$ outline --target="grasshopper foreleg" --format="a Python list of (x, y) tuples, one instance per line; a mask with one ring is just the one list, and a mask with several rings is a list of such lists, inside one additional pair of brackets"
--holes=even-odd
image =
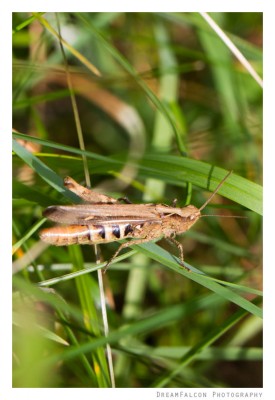
[(174, 237), (171, 236), (169, 237), (164, 238), (169, 242), (177, 246), (178, 250), (179, 250), (180, 260), (180, 265), (184, 267), (186, 270), (190, 272), (190, 268), (187, 267), (184, 262), (184, 256), (183, 247), (181, 243), (177, 241)]

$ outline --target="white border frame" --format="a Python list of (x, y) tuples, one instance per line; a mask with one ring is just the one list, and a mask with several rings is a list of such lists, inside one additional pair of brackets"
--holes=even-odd
[[(2, 399), (36, 400), (48, 399), (49, 395), (59, 398), (61, 396), (79, 396), (83, 399), (94, 398), (98, 400), (111, 398), (118, 399), (131, 396), (132, 400), (143, 398), (150, 399), (171, 397), (177, 393), (179, 398), (190, 397), (214, 398), (241, 397), (239, 393), (247, 394), (251, 393), (253, 398), (263, 398), (263, 390), (259, 389), (116, 389), (12, 389), (12, 372), (11, 309), (11, 258), (10, 253), (11, 245), (10, 241), (12, 236), (11, 231), (11, 144), (12, 112), (11, 71), (12, 59), (11, 55), (12, 47), (11, 28), (12, 12), (33, 10), (38, 11), (57, 12), (79, 11), (97, 12), (101, 11), (146, 12), (173, 12), (177, 11), (192, 12), (264, 12), (264, 29), (265, 39), (264, 44), (265, 56), (264, 77), (268, 84), (265, 88), (265, 109), (264, 114), (265, 128), (271, 135), (265, 134), (264, 143), (264, 164), (266, 189), (265, 193), (264, 210), (273, 210), (274, 204), (272, 191), (274, 186), (274, 144), (275, 130), (272, 130), (273, 114), (268, 112), (274, 103), (275, 88), (272, 81), (275, 69), (274, 56), (274, 17), (272, 0), (198, 0), (196, 5), (189, 1), (168, 1), (159, 0), (155, 3), (143, 0), (139, 0), (134, 8), (131, 1), (111, 0), (103, 0), (95, 3), (83, 0), (74, 1), (68, 0), (64, 1), (62, 5), (50, 0), (46, 2), (25, 0), (17, 1), (10, 0), (7, 2), (1, 1), (0, 6), (1, 23), (0, 28), (1, 72), (0, 76), (1, 84), (2, 111), (0, 119), (1, 142), (0, 149), (0, 162), (3, 167), (1, 176), (2, 188), (1, 199), (3, 214), (1, 228), (1, 260), (0, 301), (2, 325), (0, 347), (1, 374), (0, 379), (0, 395)], [(275, 348), (272, 342), (274, 311), (274, 299), (269, 299), (265, 304), (265, 315), (266, 319), (264, 335), (265, 345), (269, 344), (268, 352), (265, 356), (264, 383), (264, 390), (266, 399), (271, 393), (274, 378), (273, 367), (274, 359), (273, 355), (269, 350)], [(265, 284), (265, 293), (269, 296), (274, 291), (268, 268), (275, 270), (269, 249), (275, 246), (271, 241), (272, 235), (269, 231), (269, 227), (274, 225), (272, 211), (268, 217), (268, 223), (264, 224), (265, 260)], [(202, 397), (205, 392), (208, 397)]]

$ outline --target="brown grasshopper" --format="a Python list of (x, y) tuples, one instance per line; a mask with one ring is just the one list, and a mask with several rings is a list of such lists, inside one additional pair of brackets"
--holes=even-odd
[[(80, 185), (70, 177), (64, 178), (64, 186), (76, 194), (88, 204), (83, 204), (67, 206), (59, 205), (48, 207), (43, 213), (43, 215), (54, 222), (68, 224), (64, 226), (57, 226), (45, 229), (40, 232), (40, 237), (43, 241), (56, 246), (65, 246), (75, 244), (95, 244), (106, 243), (120, 240), (126, 238), (132, 238), (133, 240), (123, 243), (107, 263), (105, 269), (109, 266), (120, 252), (123, 249), (133, 245), (145, 243), (157, 239), (165, 238), (176, 245), (179, 249), (181, 264), (186, 268), (184, 264), (183, 247), (175, 238), (176, 234), (181, 234), (190, 229), (193, 224), (202, 216), (201, 212), (212, 199), (222, 185), (232, 172), (232, 170), (224, 177), (210, 197), (206, 201), (199, 209), (192, 205), (181, 208), (160, 204), (129, 204), (126, 199), (116, 199), (95, 192)], [(121, 204), (120, 200), (124, 200), (128, 204)]]

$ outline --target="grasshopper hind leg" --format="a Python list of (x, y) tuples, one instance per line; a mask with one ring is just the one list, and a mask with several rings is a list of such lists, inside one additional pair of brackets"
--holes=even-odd
[[(142, 239), (137, 239), (126, 242), (120, 245), (120, 246), (104, 267), (103, 272), (105, 273), (114, 260), (124, 248), (134, 245), (142, 244), (151, 241), (151, 239), (145, 238), (140, 238)], [(166, 237), (165, 239), (174, 245), (176, 245), (179, 250), (180, 258), (180, 265), (190, 272), (190, 269), (185, 265), (184, 260), (184, 256), (183, 247), (181, 243), (177, 241), (174, 237)]]
[(142, 239), (137, 239), (126, 242), (120, 245), (120, 246), (118, 249), (110, 259), (105, 266), (103, 270), (104, 274), (106, 272), (110, 265), (118, 255), (123, 249), (128, 247), (134, 245), (145, 243), (150, 241), (150, 239), (146, 238), (140, 238)]

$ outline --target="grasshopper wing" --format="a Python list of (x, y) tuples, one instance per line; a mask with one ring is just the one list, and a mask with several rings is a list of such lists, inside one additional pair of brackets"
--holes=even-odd
[(116, 223), (129, 223), (133, 222), (140, 223), (148, 221), (160, 221), (161, 219), (159, 214), (155, 209), (155, 205), (123, 204), (110, 205), (108, 204), (87, 204), (83, 205), (61, 206), (62, 205), (48, 207), (43, 213), (45, 217), (55, 222), (67, 224), (76, 224), (80, 225), (95, 224), (112, 223), (113, 221)]

